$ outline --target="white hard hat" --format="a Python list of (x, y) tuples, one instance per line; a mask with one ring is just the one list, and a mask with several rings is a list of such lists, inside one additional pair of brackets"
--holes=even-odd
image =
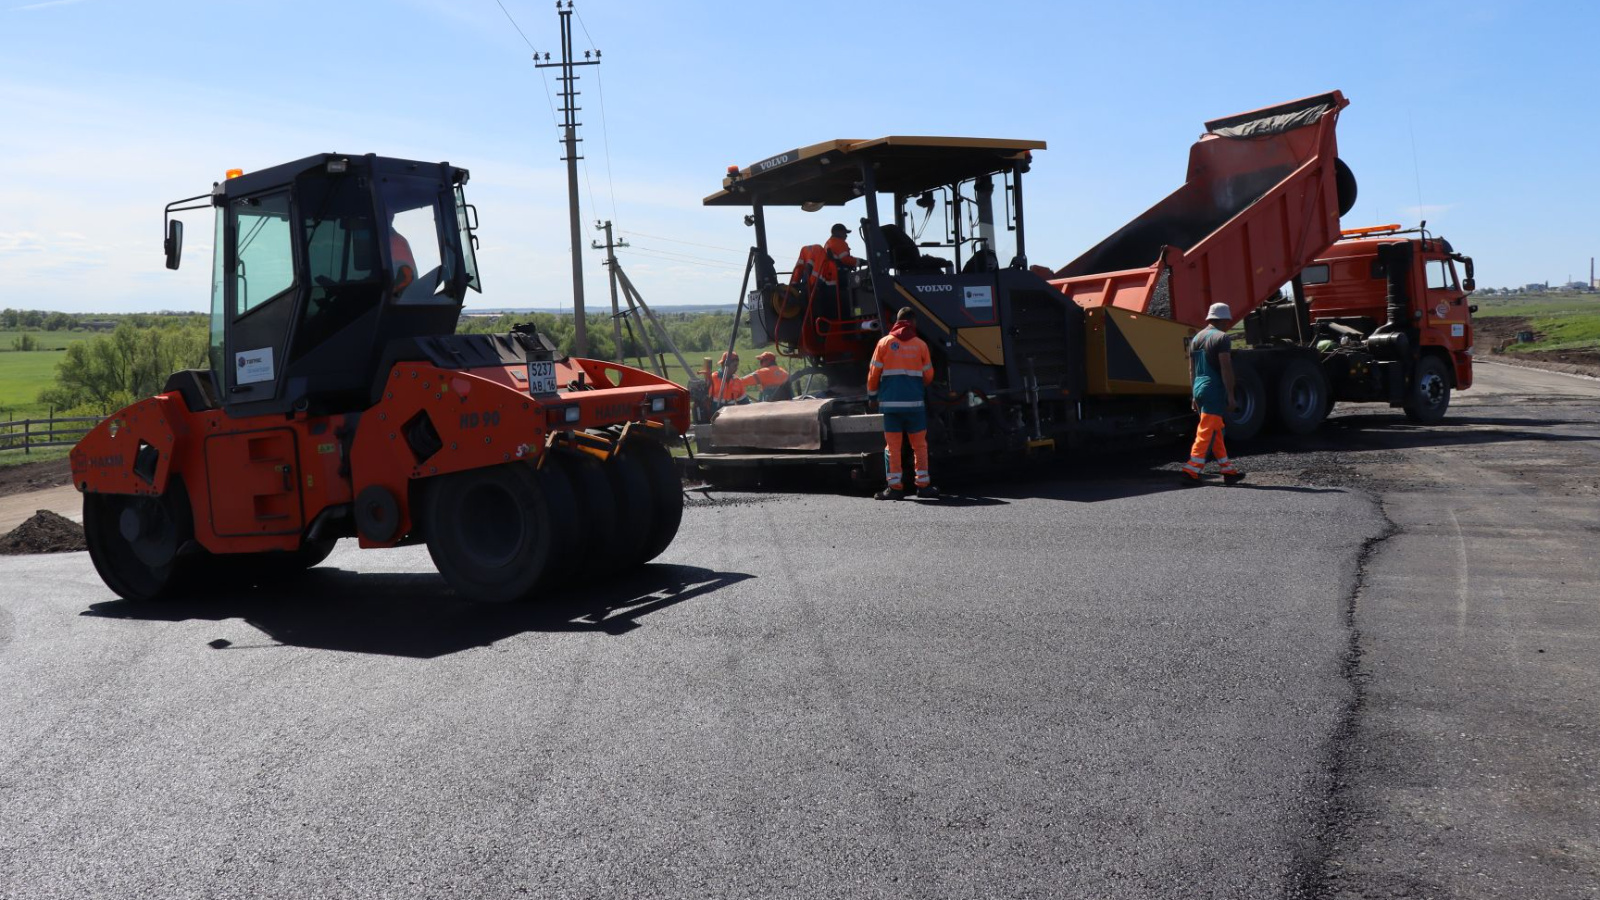
[(1215, 303), (1210, 306), (1207, 316), (1207, 320), (1223, 320), (1230, 321), (1234, 318), (1230, 308), (1226, 303)]

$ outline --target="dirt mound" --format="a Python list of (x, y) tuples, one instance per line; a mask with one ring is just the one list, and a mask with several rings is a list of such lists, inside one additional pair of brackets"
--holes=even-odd
[(47, 510), (39, 510), (15, 529), (0, 538), (0, 554), (11, 555), (82, 551), (86, 549), (84, 530), (82, 526), (54, 512)]

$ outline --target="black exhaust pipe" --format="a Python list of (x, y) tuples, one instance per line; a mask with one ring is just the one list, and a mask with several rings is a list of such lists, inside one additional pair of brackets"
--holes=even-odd
[(1413, 244), (1407, 241), (1382, 244), (1378, 248), (1378, 261), (1383, 265), (1386, 277), (1386, 319), (1368, 339), (1368, 347), (1374, 355), (1382, 358), (1399, 359), (1409, 351), (1410, 272), (1413, 255)]

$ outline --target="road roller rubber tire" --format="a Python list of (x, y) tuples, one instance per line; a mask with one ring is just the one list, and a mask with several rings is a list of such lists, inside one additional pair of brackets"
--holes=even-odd
[(655, 502), (647, 470), (638, 457), (619, 451), (603, 463), (614, 493), (616, 516), (616, 529), (610, 557), (613, 565), (623, 569), (631, 569), (643, 563), (648, 542), (654, 530)]
[(654, 515), (649, 533), (642, 551), (640, 562), (647, 562), (657, 557), (671, 544), (680, 526), (683, 512), (683, 498), (682, 481), (669, 450), (654, 440), (645, 439), (630, 442), (621, 452), (636, 458), (645, 473), (654, 506)]
[(464, 598), (492, 604), (530, 600), (548, 572), (553, 548), (558, 546), (549, 495), (538, 473), (529, 463), (515, 462), (429, 478), (421, 499), (420, 522), (429, 553), (443, 578)]

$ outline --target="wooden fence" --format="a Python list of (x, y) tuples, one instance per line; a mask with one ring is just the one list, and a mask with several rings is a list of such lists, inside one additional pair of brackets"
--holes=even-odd
[(0, 422), (0, 451), (21, 450), (25, 455), (35, 448), (73, 445), (103, 419), (99, 417), (52, 417), (44, 419), (25, 419)]

